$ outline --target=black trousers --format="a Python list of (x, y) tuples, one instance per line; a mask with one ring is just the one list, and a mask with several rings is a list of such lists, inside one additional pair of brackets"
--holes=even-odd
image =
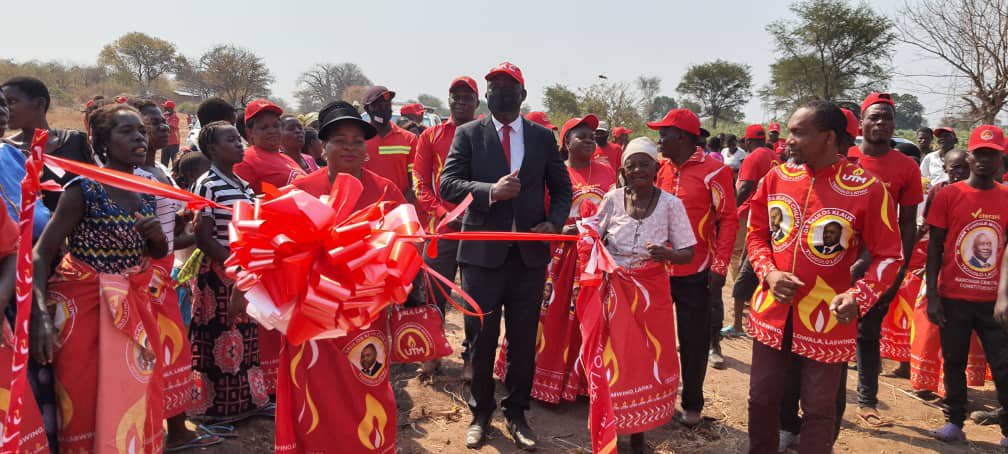
[[(942, 298), (943, 309), (946, 319), (945, 326), (939, 329), (944, 363), (943, 368), (946, 391), (945, 402), (947, 407), (944, 411), (947, 421), (962, 427), (967, 414), (967, 389), (965, 373), (972, 332), (977, 333), (989, 364), (995, 384), (998, 401), (1003, 408), (1008, 408), (1008, 334), (994, 319), (994, 302), (972, 302)], [(1002, 434), (1008, 437), (1008, 413), (999, 412), (999, 422)]]
[(180, 150), (180, 144), (175, 144), (173, 145), (169, 145), (165, 147), (161, 150), (161, 163), (166, 167), (171, 168), (169, 164), (175, 160), (176, 156)]
[[(440, 274), (450, 280), (454, 281), (456, 277), (459, 267), (457, 259), (457, 254), (459, 241), (439, 239), (437, 242), (438, 257), (434, 258), (427, 257), (427, 250), (430, 246), (430, 241), (425, 245), (423, 258), (426, 264)], [(446, 314), (447, 297), (438, 289), (439, 283), (432, 282), (433, 287), (431, 291), (434, 301), (437, 305), (443, 314)], [(469, 331), (466, 329), (466, 337), (463, 341), (462, 346), (462, 358), (468, 357), (470, 341)], [(446, 293), (450, 294), (451, 290), (445, 286), (440, 286)]]
[(704, 406), (703, 387), (706, 373), (711, 335), (711, 298), (708, 277), (708, 270), (688, 276), (670, 278), (671, 293), (676, 307), (677, 332), (683, 389), (682, 396), (682, 409), (700, 412)]
[(506, 395), (500, 404), (506, 416), (518, 415), (528, 410), (534, 373), (535, 347), (541, 300), (546, 276), (546, 264), (529, 268), (522, 260), (517, 246), (511, 245), (505, 263), (494, 269), (465, 264), (461, 265), (463, 289), (479, 304), (484, 314), (482, 326), (478, 317), (467, 315), (465, 321), (467, 334), (472, 333), (470, 348), (473, 372), (473, 377), (470, 387), (469, 405), (474, 415), (489, 415), (496, 409), (496, 403), (494, 395), (495, 385), (492, 375), (497, 350), (501, 319), (503, 314), (507, 344), (507, 374), (504, 381)]
[(881, 334), (881, 325), (887, 313), (892, 299), (881, 300), (859, 319), (858, 324), (857, 345), (856, 349), (858, 369), (857, 374), (858, 378), (857, 397), (859, 407), (866, 407), (875, 408), (878, 403), (878, 381), (881, 370), (880, 342)]
[(722, 327), (724, 319), (724, 304), (722, 292), (722, 288), (710, 288), (711, 308), (711, 314), (710, 327), (711, 331), (710, 344), (713, 345), (719, 344), (721, 337), (720, 331)]

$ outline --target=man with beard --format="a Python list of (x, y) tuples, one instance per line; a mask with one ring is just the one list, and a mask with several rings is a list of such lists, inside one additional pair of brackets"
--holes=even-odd
[(392, 100), (396, 96), (394, 92), (383, 86), (378, 85), (367, 88), (362, 103), (371, 123), (379, 133), (366, 142), (367, 155), (363, 167), (393, 181), (409, 202), (413, 203), (416, 199), (412, 187), (411, 175), (417, 136), (392, 122)]
[[(491, 115), (458, 128), (441, 176), (440, 193), (445, 201), (458, 204), (471, 195), (472, 201), (463, 220), (462, 231), (559, 233), (570, 212), (572, 190), (568, 172), (561, 158), (553, 132), (521, 117), (521, 106), (527, 95), (521, 70), (512, 63), (504, 62), (491, 69), (484, 78), (488, 81), (486, 97)], [(467, 330), (476, 334), (471, 340), (473, 376), (469, 404), (474, 416), (465, 436), (467, 447), (474, 449), (482, 446), (496, 405), (492, 367), (496, 352), (502, 314), (505, 313), (508, 369), (505, 380), (506, 396), (501, 403), (510, 433), (519, 448), (529, 450), (537, 447), (537, 441), (524, 416), (529, 407), (534, 370), (536, 332), (550, 251), (547, 242), (465, 241), (459, 245), (458, 260), (461, 265), (463, 289), (473, 297), (484, 313), (483, 319), (466, 316)], [(543, 202), (548, 189), (550, 199), (548, 213)]]
[[(441, 180), (441, 174), (457, 128), (473, 120), (479, 104), (477, 82), (468, 76), (462, 76), (453, 80), (450, 86), (448, 99), (451, 116), (449, 120), (423, 131), (418, 138), (413, 171), (418, 209), (426, 212), (429, 219), (429, 231), (433, 231), (437, 224), (456, 205), (442, 199), (438, 190)], [(454, 281), (458, 268), (457, 253), (459, 244), (458, 240), (438, 239), (436, 246), (438, 257), (432, 258), (425, 253), (424, 258), (428, 265), (440, 274)], [(462, 375), (464, 382), (472, 379), (472, 368), (469, 356), (470, 341), (473, 334), (467, 329), (462, 352), (464, 363)], [(443, 315), (446, 308), (446, 296), (436, 289), (432, 294)], [(437, 369), (440, 362), (435, 360), (424, 363), (420, 373), (430, 375)], [(461, 231), (461, 220), (455, 220), (447, 225), (450, 231)]]
[[(948, 180), (948, 176), (944, 170), (944, 161), (946, 153), (954, 148), (957, 143), (957, 139), (955, 131), (951, 128), (947, 127), (940, 127), (934, 129), (934, 135), (937, 139), (939, 148), (936, 152), (925, 155), (921, 161), (920, 166), (921, 176), (927, 180), (930, 186), (942, 183)], [(924, 148), (920, 152), (925, 153)]]
[[(859, 148), (851, 150), (849, 154), (858, 159), (859, 165), (883, 182), (891, 197), (889, 202), (898, 205), (899, 229), (902, 241), (903, 257), (909, 257), (916, 239), (916, 223), (917, 205), (924, 200), (920, 172), (915, 161), (891, 147), (895, 124), (895, 102), (889, 93), (870, 93), (862, 104), (861, 128), (864, 138)], [(878, 378), (881, 367), (880, 339), (882, 322), (906, 272), (905, 265), (892, 282), (883, 282), (889, 287), (879, 298), (879, 303), (860, 319), (858, 325), (858, 417), (866, 424), (872, 427), (884, 427), (892, 424), (880, 416), (877, 410)], [(869, 259), (863, 256), (854, 269), (862, 270)], [(855, 278), (859, 275), (860, 271), (855, 271)]]

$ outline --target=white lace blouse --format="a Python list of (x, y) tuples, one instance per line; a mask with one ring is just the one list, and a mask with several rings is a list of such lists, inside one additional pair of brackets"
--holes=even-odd
[(684, 206), (680, 199), (666, 192), (659, 190), (659, 197), (655, 208), (651, 215), (641, 220), (634, 219), (627, 213), (625, 203), (625, 188), (615, 188), (605, 195), (596, 216), (585, 220), (598, 231), (607, 249), (618, 265), (627, 268), (635, 267), (651, 259), (647, 249), (647, 243), (668, 245), (675, 249), (680, 249), (696, 245), (696, 240)]

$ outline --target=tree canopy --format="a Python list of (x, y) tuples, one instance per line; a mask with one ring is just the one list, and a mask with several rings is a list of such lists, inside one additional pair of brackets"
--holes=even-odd
[(334, 100), (351, 100), (345, 96), (347, 89), (357, 86), (369, 86), (373, 84), (359, 66), (353, 63), (320, 63), (302, 73), (298, 79), (299, 90), (294, 94), (301, 110), (306, 112), (318, 110), (326, 104)]
[(170, 42), (138, 32), (132, 32), (122, 36), (113, 42), (104, 46), (99, 55), (99, 64), (107, 68), (110, 72), (123, 80), (135, 84), (136, 90), (146, 94), (153, 82), (163, 75), (172, 71), (176, 64), (176, 46)]
[(678, 87), (677, 91), (700, 104), (703, 112), (695, 112), (700, 115), (711, 117), (712, 124), (715, 128), (720, 119), (736, 121), (742, 117), (741, 110), (750, 99), (752, 95), (752, 79), (750, 67), (746, 65), (719, 60), (689, 67)]

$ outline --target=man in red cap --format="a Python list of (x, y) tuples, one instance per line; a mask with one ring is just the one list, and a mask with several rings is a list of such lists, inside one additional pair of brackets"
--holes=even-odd
[[(417, 208), (426, 212), (430, 222), (427, 231), (434, 231), (437, 224), (456, 205), (442, 199), (439, 192), (442, 171), (457, 128), (473, 120), (479, 103), (477, 83), (469, 76), (462, 76), (453, 80), (450, 86), (448, 100), (451, 116), (449, 120), (423, 131), (417, 140), (413, 174), (416, 190)], [(432, 268), (440, 274), (454, 281), (459, 265), (457, 258), (459, 241), (439, 239), (436, 245), (437, 257), (431, 258), (425, 252), (424, 261)], [(462, 356), (464, 360), (463, 380), (468, 381), (472, 379), (472, 369), (469, 357), (470, 333), (467, 329), (463, 347)], [(435, 290), (433, 294), (436, 303), (444, 315), (446, 307), (445, 295)], [(424, 364), (421, 372), (428, 375), (437, 369), (440, 361), (433, 361)], [(447, 225), (450, 231), (461, 231), (461, 221), (457, 219)]]
[(920, 165), (921, 176), (927, 180), (929, 187), (949, 180), (944, 168), (944, 162), (945, 154), (954, 148), (958, 142), (954, 129), (947, 127), (939, 127), (934, 129), (933, 133), (937, 140), (939, 147), (936, 152), (929, 153), (922, 158)]
[[(471, 195), (472, 199), (462, 223), (463, 231), (559, 233), (570, 212), (572, 190), (569, 174), (561, 158), (553, 132), (521, 117), (521, 106), (527, 95), (521, 69), (506, 61), (494, 67), (486, 74), (488, 107), (492, 115), (457, 128), (441, 177), (440, 192), (445, 202), (458, 203)], [(462, 266), (462, 288), (475, 299), (484, 313), (482, 321), (477, 317), (466, 316), (466, 332), (475, 333), (469, 340), (473, 368), (469, 404), (474, 416), (466, 434), (466, 446), (473, 449), (482, 447), (496, 405), (492, 372), (503, 313), (507, 328), (505, 334), (508, 345), (507, 372), (504, 382), (507, 391), (501, 405), (508, 421), (507, 428), (519, 449), (535, 449), (537, 441), (525, 418), (529, 405), (534, 373), (536, 335), (550, 252), (547, 242), (464, 241), (459, 244), (458, 261)], [(548, 190), (550, 200), (548, 211), (543, 202)]]
[(180, 120), (175, 110), (176, 106), (175, 102), (171, 100), (167, 100), (162, 106), (165, 118), (169, 126), (169, 139), (168, 144), (165, 148), (161, 150), (161, 163), (166, 167), (170, 167), (170, 163), (174, 161), (175, 157), (179, 151), (180, 145)]
[(613, 143), (619, 146), (621, 150), (623, 149), (630, 140), (630, 135), (634, 132), (629, 129), (622, 126), (618, 126), (613, 129), (612, 133), (613, 139)]
[[(858, 149), (852, 149), (848, 154), (857, 159), (859, 165), (883, 182), (891, 198), (891, 203), (898, 205), (898, 228), (901, 235), (903, 257), (909, 257), (916, 239), (916, 225), (917, 205), (924, 200), (920, 171), (915, 161), (891, 147), (895, 124), (895, 102), (889, 93), (870, 93), (861, 105), (861, 128), (863, 132), (863, 140)], [(859, 320), (857, 349), (858, 369), (858, 392), (859, 418), (871, 427), (883, 427), (891, 424), (879, 415), (877, 410), (878, 378), (881, 369), (880, 348), (881, 324), (906, 272), (904, 264), (894, 281), (886, 282), (887, 290), (879, 297), (879, 303)], [(858, 277), (868, 262), (869, 257), (863, 257), (855, 265), (854, 276)]]
[(392, 122), (392, 109), (391, 102), (396, 93), (383, 86), (377, 85), (368, 88), (362, 100), (365, 112), (369, 115), (369, 121), (377, 129), (378, 134), (366, 142), (367, 154), (364, 165), (365, 168), (394, 182), (410, 203), (416, 201), (412, 186), (411, 175), (417, 136)]
[(735, 202), (730, 191), (732, 186), (732, 171), (720, 162), (709, 158), (696, 145), (700, 132), (700, 119), (688, 109), (673, 109), (660, 121), (647, 123), (648, 128), (659, 131), (660, 152), (664, 158), (657, 177), (657, 187), (680, 198), (684, 205), (698, 242), (694, 247), (694, 258), (689, 264), (672, 266), (670, 271), (672, 296), (676, 303), (677, 329), (683, 384), (682, 399), (683, 423), (691, 427), (699, 424), (704, 401), (703, 389), (709, 350), (712, 346), (712, 315), (712, 295), (721, 292), (731, 255), (738, 223)]
[(767, 146), (771, 148), (779, 156), (785, 156), (786, 152), (786, 141), (780, 137), (782, 127), (779, 122), (771, 122), (767, 128)]
[(537, 111), (532, 111), (525, 115), (525, 118), (536, 123), (545, 127), (550, 130), (557, 131), (558, 127), (552, 124), (550, 120), (545, 112)]
[[(942, 441), (964, 441), (966, 437), (962, 429), (966, 417), (967, 397), (966, 368), (972, 333), (976, 333), (980, 340), (996, 385), (997, 396), (1002, 408), (1008, 408), (1008, 289), (1008, 270), (1004, 269), (1006, 235), (1008, 227), (1008, 187), (995, 181), (1003, 172), (1002, 158), (1006, 148), (1004, 132), (996, 126), (984, 125), (973, 130), (969, 141), (967, 161), (971, 171), (968, 179), (950, 185), (935, 194), (927, 215), (930, 237), (926, 268), (927, 315), (930, 321), (939, 326), (942, 350), (947, 424), (931, 434)], [(1001, 446), (1008, 447), (1008, 419), (1002, 411), (999, 421), (1002, 433)]]
[[(894, 207), (881, 181), (841, 158), (839, 138), (845, 134), (846, 119), (835, 103), (814, 101), (798, 109), (789, 120), (788, 148), (793, 152), (792, 162), (771, 169), (752, 197), (746, 248), (761, 287), (754, 297), (746, 328), (754, 338), (750, 376), (748, 433), (751, 453), (772, 453), (778, 450), (781, 406), (785, 393), (797, 385), (803, 414), (799, 453), (831, 453), (837, 420), (836, 401), (843, 363), (856, 357), (856, 328), (852, 323), (876, 304), (880, 292), (889, 287), (902, 262)], [(852, 280), (851, 267), (865, 249), (872, 260), (863, 277)]]
[(600, 122), (595, 132), (596, 148), (594, 159), (607, 162), (617, 174), (621, 165), (622, 147), (614, 143), (608, 141), (610, 133), (608, 124), (605, 122)]
[(413, 103), (402, 106), (400, 111), (401, 118), (400, 123), (404, 129), (406, 129), (418, 136), (426, 129), (423, 118), (424, 118), (425, 109), (423, 105), (419, 103)]

